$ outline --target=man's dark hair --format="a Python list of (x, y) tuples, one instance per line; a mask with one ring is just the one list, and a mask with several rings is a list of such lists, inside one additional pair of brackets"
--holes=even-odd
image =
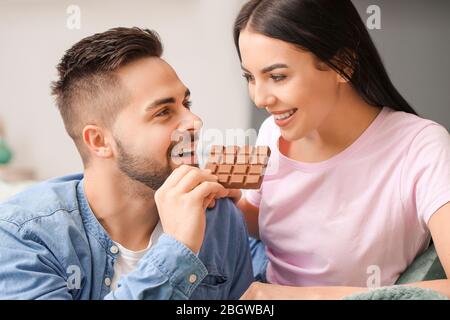
[(145, 57), (161, 57), (163, 50), (162, 44), (157, 33), (147, 29), (118, 27), (102, 33), (98, 33), (83, 39), (77, 43), (65, 53), (57, 67), (58, 75), (58, 80), (52, 83), (51, 90), (56, 99), (56, 103), (63, 119), (66, 130), (75, 143), (85, 166), (87, 165), (89, 156), (82, 139), (82, 130), (87, 124), (110, 126), (114, 121), (117, 114), (126, 102), (126, 92), (120, 85), (120, 80), (115, 71), (129, 63)]

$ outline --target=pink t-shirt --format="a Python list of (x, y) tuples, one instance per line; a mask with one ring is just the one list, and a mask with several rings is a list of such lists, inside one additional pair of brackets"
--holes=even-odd
[(429, 244), (430, 234), (427, 225), (430, 218), (440, 207), (450, 201), (450, 135), (446, 129), (434, 122), (406, 113), (384, 108), (364, 133), (349, 147), (339, 154), (325, 161), (316, 163), (305, 163), (290, 159), (280, 153), (278, 147), (280, 131), (270, 116), (264, 123), (259, 132), (257, 145), (269, 145), (272, 151), (267, 174), (259, 191), (250, 191), (245, 194), (248, 201), (260, 209), (259, 219), (260, 237), (266, 243), (269, 261), (266, 278), (272, 283), (297, 286), (367, 286), (377, 275), (379, 285), (393, 285), (399, 276)]

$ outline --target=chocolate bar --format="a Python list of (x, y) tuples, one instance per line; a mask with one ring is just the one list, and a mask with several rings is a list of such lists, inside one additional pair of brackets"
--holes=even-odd
[(233, 189), (259, 189), (263, 181), (265, 170), (267, 166), (271, 151), (268, 146), (259, 146), (255, 147), (249, 146), (228, 146), (214, 145), (211, 149), (205, 168), (211, 170), (212, 173), (218, 176), (218, 182), (226, 188)]

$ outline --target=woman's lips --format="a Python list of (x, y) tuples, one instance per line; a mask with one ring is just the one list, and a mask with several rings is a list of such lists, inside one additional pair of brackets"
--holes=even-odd
[(290, 110), (275, 112), (271, 112), (274, 118), (275, 123), (280, 127), (284, 127), (288, 125), (294, 117), (296, 113), (299, 110), (296, 108)]

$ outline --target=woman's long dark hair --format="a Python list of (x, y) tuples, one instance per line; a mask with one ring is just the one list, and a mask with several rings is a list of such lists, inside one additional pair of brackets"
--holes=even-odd
[(269, 37), (287, 42), (312, 53), (348, 80), (361, 97), (369, 104), (380, 107), (386, 106), (398, 111), (402, 111), (418, 115), (415, 111), (396, 89), (389, 78), (380, 56), (363, 22), (356, 9), (350, 0), (251, 0), (243, 6), (235, 22), (234, 29), (234, 40), (240, 59), (239, 36), (242, 30), (249, 26), (252, 30)]

